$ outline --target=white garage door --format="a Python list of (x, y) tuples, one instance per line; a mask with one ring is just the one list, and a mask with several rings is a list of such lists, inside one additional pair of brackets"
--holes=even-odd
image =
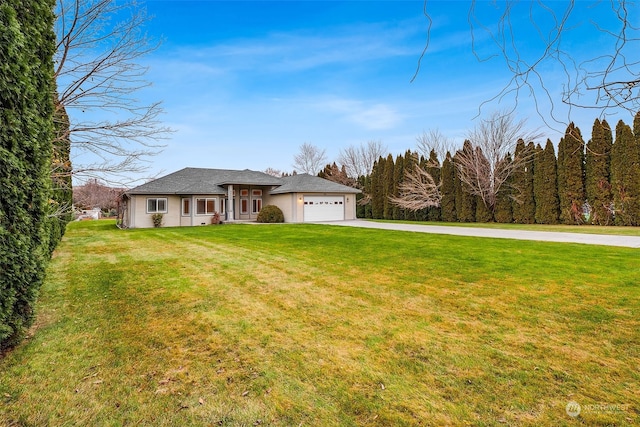
[(344, 196), (304, 196), (304, 222), (326, 221), (344, 220)]

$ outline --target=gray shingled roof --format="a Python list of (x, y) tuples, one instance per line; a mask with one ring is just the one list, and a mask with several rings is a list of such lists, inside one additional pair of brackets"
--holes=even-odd
[(281, 194), (295, 192), (306, 192), (341, 193), (360, 193), (360, 190), (318, 177), (307, 174), (298, 174), (281, 178), (282, 182), (282, 185), (272, 190), (270, 194)]
[(280, 179), (261, 172), (246, 170), (232, 170), (197, 168), (185, 168), (178, 171), (146, 183), (134, 188), (127, 193), (132, 194), (226, 194), (226, 189), (221, 185), (234, 184), (270, 186), (282, 185)]
[(227, 194), (224, 185), (235, 184), (278, 187), (272, 190), (270, 194), (280, 194), (296, 192), (357, 193), (361, 191), (317, 177), (306, 174), (302, 174), (279, 178), (261, 172), (248, 170), (233, 170), (198, 168), (185, 168), (183, 169), (141, 185), (127, 192), (129, 194), (180, 194), (184, 195), (195, 194)]

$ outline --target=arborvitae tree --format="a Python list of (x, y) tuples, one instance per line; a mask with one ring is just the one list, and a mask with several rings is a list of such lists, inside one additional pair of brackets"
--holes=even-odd
[(442, 195), (441, 204), (441, 217), (442, 221), (451, 222), (457, 222), (456, 207), (456, 202), (455, 187), (456, 183), (455, 168), (451, 154), (448, 151), (442, 164), (441, 173), (441, 191)]
[(369, 213), (370, 211), (370, 203), (366, 204), (363, 204), (363, 200), (368, 190), (368, 176), (361, 175), (357, 180), (357, 188), (361, 189), (364, 192), (356, 194), (356, 218), (367, 218), (367, 206), (369, 206)]
[[(398, 187), (402, 182), (404, 178), (404, 159), (402, 155), (398, 155), (395, 162), (394, 167), (394, 184), (393, 195), (398, 197)], [(393, 219), (396, 220), (404, 219), (404, 210), (396, 204), (393, 204)]]
[(562, 136), (558, 145), (558, 152), (556, 164), (557, 178), (558, 204), (558, 218), (560, 222), (560, 208), (561, 204), (560, 200), (561, 194), (565, 194), (566, 183), (565, 162), (564, 160), (565, 156), (565, 140)]
[(481, 222), (485, 223), (489, 222), (493, 222), (493, 214), (487, 207), (481, 197), (476, 196), (475, 205), (476, 205), (475, 218), (475, 222)]
[(535, 219), (535, 206), (533, 182), (534, 170), (534, 158), (535, 148), (532, 141), (526, 147), (523, 139), (517, 141), (515, 152), (515, 158), (525, 157), (527, 159), (513, 174), (513, 202), (512, 206), (514, 222), (524, 224), (534, 223)]
[(397, 187), (394, 183), (394, 163), (393, 156), (389, 153), (385, 163), (385, 169), (383, 185), (384, 197), (383, 206), (383, 219), (393, 219), (393, 210), (394, 204), (390, 201), (390, 197), (396, 196), (394, 189), (397, 189)]
[[(432, 149), (430, 153), (429, 159), (426, 161), (424, 166), (426, 171), (430, 174), (436, 183), (440, 185), (441, 183), (441, 166), (436, 151)], [(427, 209), (427, 221), (441, 221), (441, 206), (434, 206)]]
[(580, 224), (584, 222), (583, 207), (585, 202), (584, 177), (584, 151), (585, 145), (579, 129), (572, 123), (570, 123), (565, 133), (564, 140), (564, 150), (561, 167), (563, 175), (562, 186), (559, 183), (560, 219), (562, 223), (569, 224)]
[(615, 225), (636, 225), (640, 224), (640, 183), (638, 168), (640, 168), (640, 155), (634, 135), (630, 127), (620, 120), (616, 128), (616, 136), (611, 153), (611, 180), (614, 204), (615, 220)]
[(72, 167), (70, 157), (70, 146), (71, 144), (69, 134), (70, 123), (65, 108), (54, 100), (54, 138), (52, 146), (53, 150), (51, 169), (51, 184), (52, 188), (51, 207), (51, 211), (49, 215), (49, 228), (50, 232), (49, 241), (49, 247), (51, 253), (54, 250), (64, 234), (68, 222), (72, 220), (73, 191), (72, 184)]
[(374, 162), (371, 171), (369, 186), (369, 196), (371, 200), (371, 218), (376, 219), (382, 218), (382, 213), (384, 209), (382, 202), (382, 198), (380, 184), (380, 174), (384, 167), (384, 158), (381, 156)]
[(534, 200), (536, 208), (535, 215), (535, 222), (539, 224), (539, 215), (541, 211), (542, 206), (544, 202), (544, 188), (542, 184), (544, 177), (543, 161), (544, 157), (544, 150), (539, 143), (537, 144), (535, 149), (534, 160)]
[[(410, 150), (406, 150), (404, 157), (404, 163), (403, 161), (404, 170), (413, 170), (414, 166), (417, 161), (416, 157), (417, 155)], [(408, 209), (404, 209), (404, 220), (416, 220), (416, 212)]]
[[(428, 207), (423, 209), (419, 209), (414, 211), (414, 219), (417, 221), (427, 221), (428, 217)], [(415, 152), (414, 157), (417, 161), (417, 162), (421, 169), (425, 171), (427, 170), (427, 160), (422, 156)]]
[(635, 198), (633, 205), (633, 219), (632, 223), (636, 226), (640, 225), (640, 112), (638, 112), (634, 118), (634, 146), (630, 153), (632, 160), (631, 168), (632, 178), (632, 186), (633, 188), (632, 193), (634, 194)]
[[(476, 201), (476, 197), (471, 194), (470, 191), (460, 179), (456, 173), (455, 185), (456, 205), (456, 210), (458, 221), (463, 222), (475, 222)], [(472, 150), (469, 141), (465, 141), (464, 144), (463, 150)], [(459, 150), (454, 157), (453, 162), (457, 169), (456, 158), (461, 155)]]
[(371, 175), (371, 204), (372, 218), (377, 219), (382, 219), (384, 212), (384, 171), (386, 159), (381, 156), (374, 164)]
[[(494, 212), (494, 221), (501, 223), (513, 223), (512, 199), (513, 187), (513, 174), (507, 178), (507, 179), (502, 189), (498, 192)], [(505, 161), (511, 162), (512, 158), (510, 154), (507, 154)]]
[(612, 142), (612, 132), (606, 120), (601, 121), (596, 119), (593, 126), (591, 140), (587, 143), (585, 166), (585, 187), (587, 200), (590, 207), (590, 223), (597, 225), (608, 225), (612, 223), (612, 211), (611, 211), (613, 199), (610, 181), (610, 170)]
[(556, 158), (553, 144), (548, 138), (545, 148), (538, 147), (534, 163), (534, 183), (535, 205), (536, 206), (535, 217), (536, 223), (543, 224), (557, 224), (559, 212), (559, 205), (557, 185), (557, 173)]
[(43, 280), (49, 253), (47, 215), (52, 212), (49, 203), (51, 196), (51, 173), (53, 130), (53, 94), (55, 90), (53, 76), (53, 56), (55, 48), (53, 0), (3, 0), (0, 4), (0, 263), (0, 350), (16, 344), (33, 321), (35, 300)]

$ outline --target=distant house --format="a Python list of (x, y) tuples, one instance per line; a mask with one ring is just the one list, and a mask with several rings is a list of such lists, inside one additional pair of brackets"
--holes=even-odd
[(292, 223), (347, 220), (356, 218), (356, 195), (360, 190), (307, 174), (301, 174), (285, 177), (275, 177), (258, 171), (193, 168), (185, 168), (132, 189), (124, 193), (120, 225), (126, 228), (153, 228), (152, 214), (163, 213), (163, 226), (193, 226), (210, 224), (214, 213), (219, 213), (223, 221), (255, 221), (260, 210), (267, 205), (277, 205), (282, 211), (286, 222)]

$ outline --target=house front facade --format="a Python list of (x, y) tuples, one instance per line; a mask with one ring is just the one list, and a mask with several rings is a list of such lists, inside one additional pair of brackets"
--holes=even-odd
[(193, 168), (185, 168), (132, 189), (124, 194), (120, 222), (122, 228), (153, 228), (153, 214), (162, 214), (162, 226), (191, 226), (211, 224), (213, 216), (217, 213), (222, 221), (255, 221), (263, 206), (276, 205), (283, 211), (285, 222), (296, 223), (347, 220), (356, 218), (356, 196), (359, 190), (307, 174), (302, 174), (285, 177), (275, 177), (258, 171)]

